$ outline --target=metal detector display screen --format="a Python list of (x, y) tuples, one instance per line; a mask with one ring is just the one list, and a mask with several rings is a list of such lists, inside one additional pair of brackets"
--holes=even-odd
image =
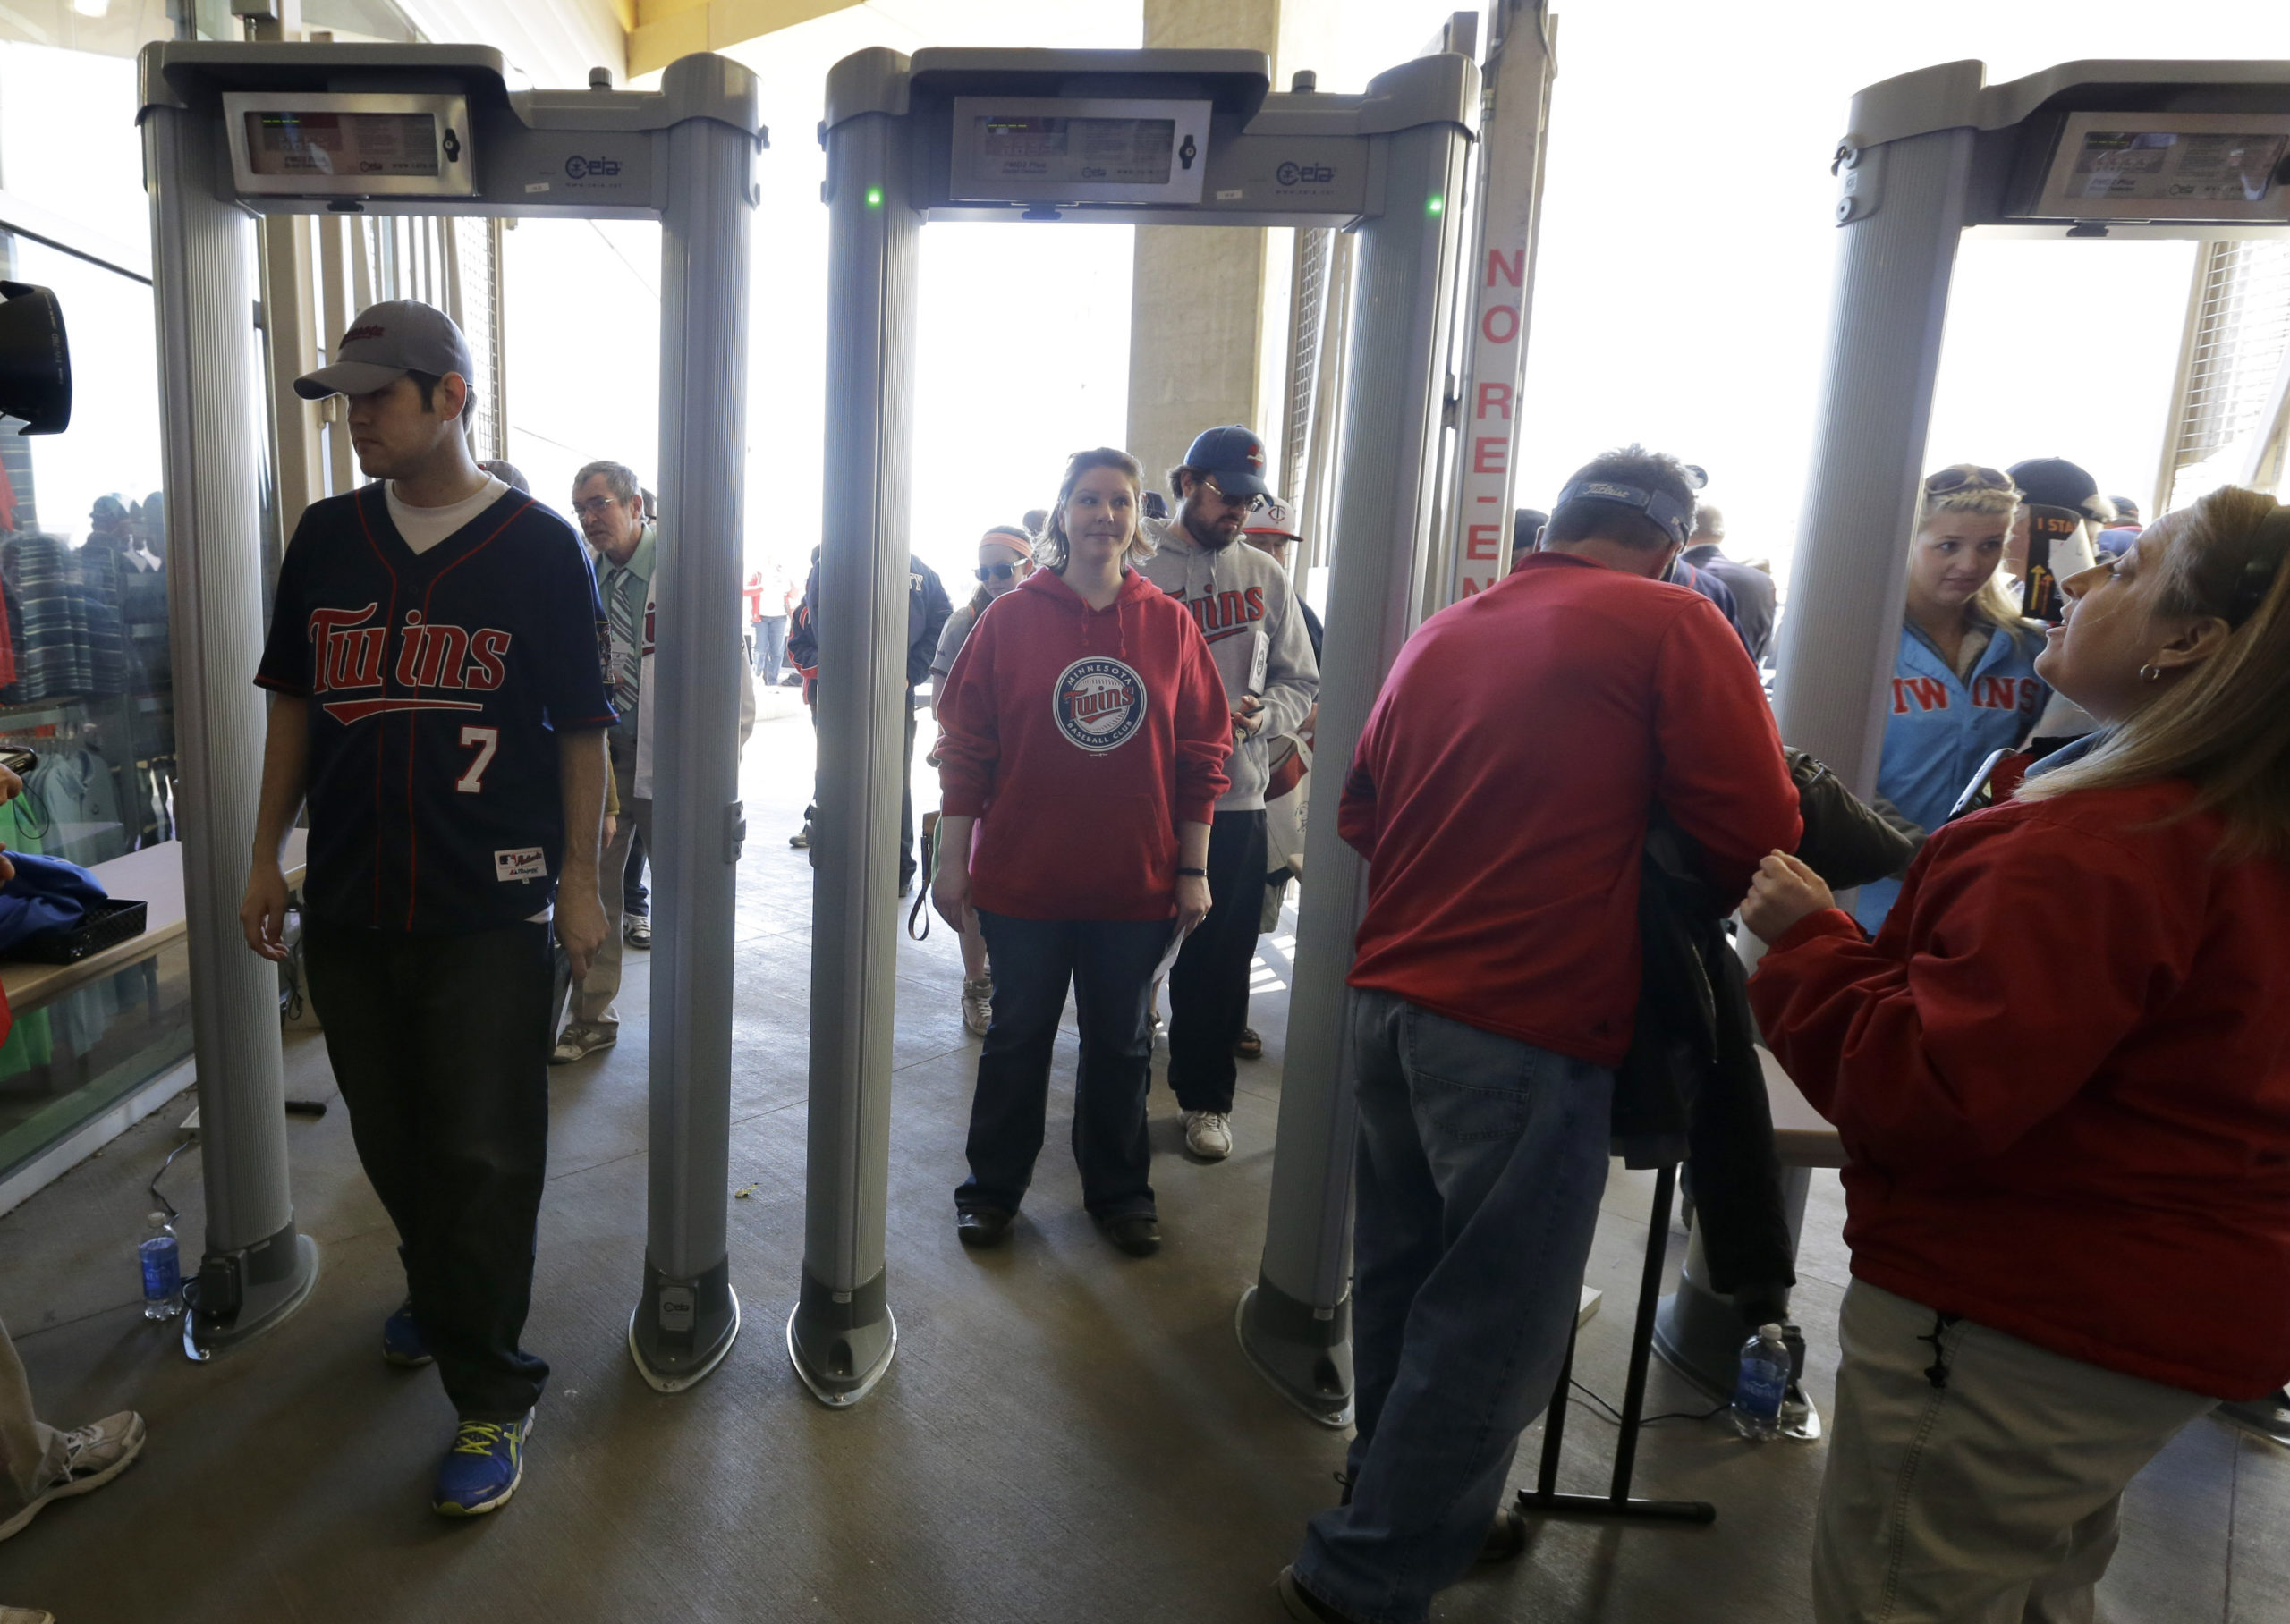
[(1162, 185), (1167, 183), (1175, 163), (1176, 125), (1174, 119), (1004, 115), (986, 115), (975, 120), (980, 175), (988, 180)]
[(437, 178), (442, 173), (437, 121), (430, 114), (310, 113), (282, 111), (250, 111), (244, 114), (246, 143), (253, 173), (263, 176), (357, 176)]
[(2085, 131), (2074, 162), (2072, 196), (2080, 199), (2257, 202), (2265, 199), (2290, 142), (2290, 134), (2258, 131), (2189, 134), (2164, 131)]
[(475, 195), (475, 163), (466, 97), (454, 94), (379, 92), (225, 92), (222, 99), (235, 188), (241, 197), (285, 199), (394, 197), (466, 198)]
[(1015, 98), (956, 97), (953, 108), (951, 196), (962, 201), (998, 202), (1192, 204), (1200, 199), (1209, 131), (1210, 102), (1109, 98)]
[(2277, 223), (2290, 220), (2290, 186), (2286, 186), (2286, 158), (2290, 158), (2290, 115), (2270, 113), (2241, 114), (2080, 112), (2068, 114), (2054, 145), (2040, 199), (2031, 212), (2039, 217), (2095, 221), (2158, 222), (2187, 221)]

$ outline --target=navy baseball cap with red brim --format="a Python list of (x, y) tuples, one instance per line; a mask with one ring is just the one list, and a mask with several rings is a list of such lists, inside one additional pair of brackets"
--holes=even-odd
[(1265, 478), (1266, 456), (1263, 442), (1254, 432), (1243, 426), (1234, 425), (1214, 427), (1199, 435), (1185, 455), (1184, 465), (1216, 478), (1217, 487), (1229, 496), (1269, 496), (1273, 494)]

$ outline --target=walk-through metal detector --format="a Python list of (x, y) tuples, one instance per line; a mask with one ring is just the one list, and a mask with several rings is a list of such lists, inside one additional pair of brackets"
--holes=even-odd
[(740, 1317), (728, 1277), (726, 1221), (734, 869), (742, 833), (736, 781), (738, 664), (752, 160), (765, 140), (754, 75), (730, 59), (697, 54), (669, 65), (658, 92), (614, 92), (599, 73), (589, 90), (509, 92), (500, 54), (484, 47), (171, 44), (150, 45), (140, 56), (140, 116), (152, 210), (184, 852), (196, 1065), (205, 1150), (207, 1239), (184, 1348), (195, 1358), (262, 1330), (296, 1307), (315, 1281), (317, 1248), (296, 1230), (288, 1178), (276, 972), (245, 948), (235, 914), (247, 875), (262, 762), (266, 707), (251, 681), (264, 635), (256, 433), (252, 223), (257, 215), (336, 212), (612, 217), (662, 223), (660, 497), (666, 577), (657, 607), (655, 832), (658, 908), (652, 966), (649, 1224), (645, 1271), (629, 1334), (632, 1357), (653, 1387), (674, 1391), (706, 1375), (731, 1345)]
[[(1875, 787), (1901, 622), (1908, 556), (1956, 244), (1967, 229), (2019, 237), (2105, 240), (2278, 235), (2290, 226), (2290, 61), (2082, 61), (1991, 87), (1981, 62), (1959, 60), (1885, 80), (1857, 94), (1831, 166), (1839, 178), (1837, 273), (1819, 414), (1781, 633), (1776, 715), (1783, 739), (1819, 757), (1864, 799)], [(1669, 1360), (1718, 1391), (1729, 1391), (1743, 1328), (1731, 1306), (1703, 1284), (1697, 1247), (1659, 1324), (1658, 1344)], [(1792, 1225), (1802, 1223), (1805, 1172), (1793, 1169)]]
[[(1334, 227), (1357, 232), (1359, 258), (1318, 739), (1323, 760), (1345, 760), (1412, 621), (1426, 564), (1447, 320), (1456, 253), (1455, 199), (1478, 114), (1477, 67), (1459, 54), (1426, 56), (1382, 74), (1363, 95), (1270, 94), (1268, 58), (1252, 51), (872, 50), (846, 58), (830, 72), (821, 137), (827, 151), (831, 273), (815, 891), (807, 1231), (800, 1297), (788, 1323), (788, 1351), (802, 1379), (827, 1405), (855, 1404), (883, 1375), (896, 1346), (884, 1261), (890, 1093), (919, 228), (930, 220)], [(1302, 1403), (1346, 1360), (1344, 1270), (1320, 1280), (1274, 1250), (1291, 1231), (1346, 1220), (1353, 1108), (1340, 1056), (1342, 990), (1360, 904), (1359, 863), (1337, 837), (1333, 794), (1317, 797), (1310, 830), (1315, 865), (1302, 908), (1265, 1281), (1243, 1313), (1243, 1339), (1263, 1370)]]

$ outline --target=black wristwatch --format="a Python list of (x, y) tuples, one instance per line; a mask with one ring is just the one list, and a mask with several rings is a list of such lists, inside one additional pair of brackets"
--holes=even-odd
[(1179, 867), (1175, 871), (1179, 877), (1206, 877), (1206, 869), (1198, 867)]

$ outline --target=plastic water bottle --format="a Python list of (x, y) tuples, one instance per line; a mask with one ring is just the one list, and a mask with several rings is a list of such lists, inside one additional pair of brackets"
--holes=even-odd
[(1731, 1408), (1731, 1421), (1743, 1436), (1757, 1441), (1777, 1436), (1779, 1413), (1791, 1377), (1792, 1362), (1780, 1324), (1760, 1325), (1756, 1335), (1746, 1342), (1740, 1356), (1737, 1382)]
[(183, 1301), (178, 1242), (167, 1214), (155, 1212), (148, 1215), (149, 1236), (138, 1245), (144, 1291), (144, 1314), (147, 1320), (165, 1321), (182, 1312)]

